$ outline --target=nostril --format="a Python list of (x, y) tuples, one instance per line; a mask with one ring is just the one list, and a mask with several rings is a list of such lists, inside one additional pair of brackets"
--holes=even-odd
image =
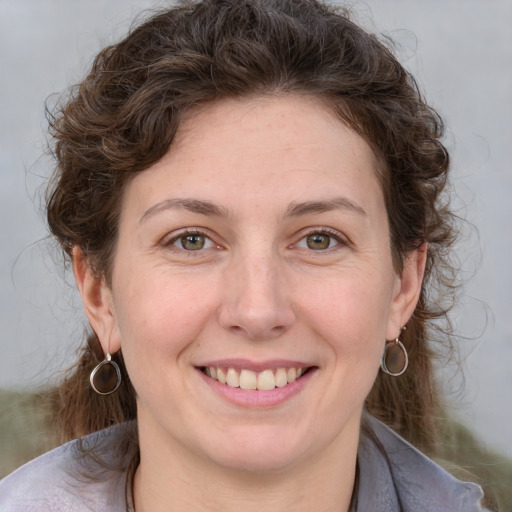
[(260, 341), (270, 340), (274, 339), (278, 337), (286, 331), (286, 326), (275, 326), (270, 328), (266, 328), (262, 325), (252, 325), (247, 323), (245, 326), (236, 325), (232, 325), (227, 328), (232, 333), (238, 336), (243, 336), (248, 338), (248, 339)]
[(249, 339), (260, 340), (273, 339), (279, 336), (294, 324), (296, 317), (290, 302), (285, 298), (281, 296), (281, 292), (267, 289), (274, 287), (275, 283), (265, 286), (259, 282), (255, 284), (253, 275), (246, 284), (242, 279), (238, 279), (234, 286), (228, 287), (227, 296), (220, 306), (218, 314), (218, 321), (223, 328), (236, 335), (243, 335)]

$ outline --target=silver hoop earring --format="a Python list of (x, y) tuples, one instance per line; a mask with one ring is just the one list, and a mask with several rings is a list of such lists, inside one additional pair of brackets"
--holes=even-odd
[(109, 352), (107, 352), (105, 359), (96, 366), (92, 371), (90, 375), (90, 383), (93, 390), (100, 395), (109, 395), (115, 392), (119, 387), (121, 383), (121, 372), (117, 363), (113, 361)]
[(383, 372), (394, 377), (397, 377), (403, 374), (407, 369), (409, 362), (407, 350), (398, 337), (394, 341), (386, 342), (381, 361), (381, 368)]

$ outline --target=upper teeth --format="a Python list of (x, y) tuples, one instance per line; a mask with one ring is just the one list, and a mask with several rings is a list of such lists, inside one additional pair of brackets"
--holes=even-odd
[(239, 371), (234, 368), (206, 367), (205, 372), (208, 376), (218, 381), (231, 387), (252, 390), (271, 390), (277, 387), (282, 387), (289, 383), (293, 382), (305, 372), (306, 368), (279, 368), (275, 370), (267, 369), (260, 372), (256, 372), (246, 369), (242, 369)]

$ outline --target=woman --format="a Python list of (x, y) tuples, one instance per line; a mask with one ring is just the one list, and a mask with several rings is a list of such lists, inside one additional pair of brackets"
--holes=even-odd
[[(455, 480), (397, 434), (428, 452), (434, 449), (438, 399), (432, 374), (432, 350), (428, 343), (431, 320), (444, 316), (451, 283), (448, 253), (453, 237), (450, 212), (441, 198), (448, 172), (448, 156), (440, 141), (442, 121), (423, 101), (412, 79), (383, 44), (351, 22), (347, 13), (310, 0), (209, 0), (183, 3), (144, 22), (123, 41), (100, 52), (90, 73), (51, 120), (57, 166), (48, 197), (48, 224), (71, 262), (92, 331), (79, 362), (55, 395), (55, 406), (68, 440), (86, 435), (26, 465), (0, 483), (1, 510), (265, 510), (378, 511), (480, 510), (480, 488)], [(436, 301), (434, 290), (445, 290)]]

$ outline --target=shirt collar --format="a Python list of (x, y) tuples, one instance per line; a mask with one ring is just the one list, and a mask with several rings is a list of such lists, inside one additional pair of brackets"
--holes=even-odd
[(410, 512), (420, 510), (424, 512), (481, 512), (480, 501), (483, 495), (481, 488), (476, 484), (459, 481), (416, 449), (377, 419), (366, 413), (363, 417), (363, 426), (358, 454), (360, 473), (357, 510), (362, 511), (379, 510), (379, 512)]

